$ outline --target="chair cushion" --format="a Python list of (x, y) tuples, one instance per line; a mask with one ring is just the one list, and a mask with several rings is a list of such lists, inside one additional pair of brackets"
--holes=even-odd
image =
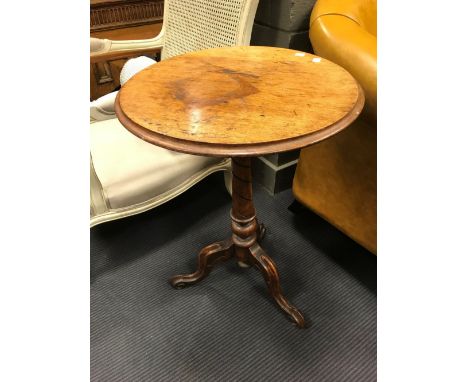
[(94, 167), (102, 186), (103, 193), (110, 207), (114, 209), (128, 207), (140, 203), (145, 202), (177, 187), (192, 176), (210, 165), (220, 162), (222, 158), (205, 157), (179, 153), (164, 149), (148, 143), (136, 137), (123, 127), (117, 119), (111, 119), (90, 124), (90, 144)]

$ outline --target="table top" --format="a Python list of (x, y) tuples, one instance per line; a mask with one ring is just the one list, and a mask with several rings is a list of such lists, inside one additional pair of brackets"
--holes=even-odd
[(357, 118), (364, 105), (364, 97), (361, 87), (345, 69), (327, 60), (311, 54), (283, 48), (244, 46), (238, 47), (216, 48), (177, 56), (148, 67), (131, 78), (120, 90), (116, 100), (116, 114), (123, 125), (130, 131), (146, 141), (171, 150), (201, 155), (220, 156), (252, 156), (291, 150), (309, 145), (324, 139), (345, 128)]

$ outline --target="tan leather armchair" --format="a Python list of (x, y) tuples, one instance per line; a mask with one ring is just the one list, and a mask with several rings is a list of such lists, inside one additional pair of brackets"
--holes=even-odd
[(371, 252), (377, 253), (376, 201), (377, 181), (376, 183), (377, 129), (376, 123), (377, 107), (377, 6), (376, 0), (318, 0), (311, 15), (309, 36), (315, 53), (340, 65), (346, 69), (356, 78), (363, 88), (366, 96), (366, 103), (363, 113), (352, 125), (334, 137), (302, 150), (300, 156), (293, 183), (293, 192), (297, 200), (314, 211)]

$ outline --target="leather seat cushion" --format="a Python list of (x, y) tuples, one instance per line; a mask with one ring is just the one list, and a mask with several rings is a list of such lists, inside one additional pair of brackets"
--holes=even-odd
[(111, 119), (91, 124), (90, 138), (91, 154), (96, 173), (101, 183), (103, 194), (112, 209), (126, 207), (141, 203), (176, 188), (181, 184), (206, 167), (221, 161), (221, 158), (205, 157), (179, 153), (167, 150), (148, 143), (136, 137), (123, 127), (117, 119)]

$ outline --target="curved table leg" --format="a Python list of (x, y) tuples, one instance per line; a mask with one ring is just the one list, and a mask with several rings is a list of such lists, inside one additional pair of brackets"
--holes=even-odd
[(169, 283), (176, 288), (181, 288), (196, 283), (208, 275), (214, 265), (218, 261), (225, 261), (229, 259), (233, 256), (233, 244), (231, 238), (226, 240), (211, 244), (202, 249), (198, 256), (198, 268), (194, 273), (183, 275), (178, 275), (171, 278)]
[(292, 322), (300, 328), (305, 327), (305, 320), (301, 312), (290, 303), (284, 296), (281, 290), (277, 268), (273, 261), (256, 242), (249, 250), (252, 256), (254, 263), (262, 273), (270, 293), (280, 307), (288, 316)]

